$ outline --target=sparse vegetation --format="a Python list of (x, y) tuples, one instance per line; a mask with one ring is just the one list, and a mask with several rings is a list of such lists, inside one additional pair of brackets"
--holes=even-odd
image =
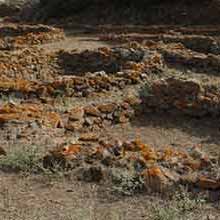
[(219, 131), (220, 99), (220, 34), (219, 25), (220, 3), (216, 0), (208, 1), (172, 0), (120, 0), (38, 0), (7, 0), (5, 5), (0, 1), (0, 16), (7, 16), (0, 19), (0, 160), (0, 220), (100, 220), (104, 219), (115, 220), (219, 220), (220, 170)]
[(205, 200), (192, 198), (192, 196), (183, 188), (178, 191), (175, 194), (170, 201), (160, 205), (156, 205), (153, 209), (152, 219), (155, 220), (188, 220), (195, 219), (196, 213), (200, 211), (205, 203)]
[(22, 149), (14, 150), (8, 153), (5, 157), (0, 159), (0, 169), (14, 172), (14, 171), (29, 172), (34, 172), (39, 171), (40, 166), (39, 157), (38, 153), (36, 148), (33, 147), (29, 149)]
[(143, 179), (139, 176), (135, 176), (135, 175), (128, 171), (121, 171), (120, 169), (116, 169), (116, 168), (112, 170), (112, 174), (113, 190), (116, 193), (123, 195), (130, 196), (135, 194), (136, 193), (143, 191), (144, 187), (144, 183)]

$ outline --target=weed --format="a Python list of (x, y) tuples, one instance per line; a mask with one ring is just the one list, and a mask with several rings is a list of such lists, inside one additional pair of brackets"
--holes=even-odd
[(123, 172), (117, 169), (114, 169), (112, 172), (112, 180), (114, 185), (113, 188), (114, 192), (124, 195), (125, 195), (129, 196), (134, 194), (134, 193), (142, 190), (144, 186), (144, 182), (141, 177), (135, 175), (128, 171), (125, 171)]
[(162, 206), (157, 206), (153, 207), (153, 214), (152, 219), (155, 220), (185, 220), (192, 219), (189, 217), (193, 214), (195, 214), (195, 210), (200, 210), (205, 201), (206, 200), (200, 199), (191, 198), (190, 194), (185, 190), (184, 189), (180, 189), (166, 205), (161, 207)]
[(38, 171), (40, 167), (39, 160), (39, 159), (36, 148), (33, 148), (29, 149), (21, 149), (14, 151), (8, 153), (8, 155), (0, 160), (0, 169), (10, 171), (15, 171), (30, 172), (34, 172)]
[(153, 211), (154, 215), (153, 213), (153, 218), (151, 219), (156, 220), (177, 220), (179, 219), (178, 214), (179, 214), (177, 209), (175, 207), (169, 206), (168, 207), (158, 208), (159, 207), (154, 207)]
[(146, 98), (150, 96), (151, 96), (151, 87), (150, 83), (147, 83), (143, 85), (140, 89), (139, 94), (142, 99)]

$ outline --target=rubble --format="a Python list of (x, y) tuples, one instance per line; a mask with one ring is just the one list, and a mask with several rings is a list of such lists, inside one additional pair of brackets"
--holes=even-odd
[(77, 144), (70, 144), (72, 145), (62, 146), (56, 147), (56, 148), (50, 151), (49, 152), (43, 159), (43, 167), (52, 169), (60, 167), (65, 168), (72, 168), (73, 166), (73, 161), (77, 160), (77, 155), (80, 153), (81, 149), (81, 145)]
[[(127, 109), (123, 109), (124, 102), (120, 103), (109, 103), (94, 105), (85, 106), (82, 111), (85, 113), (81, 115), (81, 116), (80, 120), (72, 120), (71, 112), (77, 110), (73, 109), (71, 110), (67, 113), (68, 119), (66, 126), (67, 129), (73, 131), (80, 130), (84, 127), (86, 127), (90, 129), (91, 130), (98, 130), (96, 129), (105, 127), (105, 124), (106, 120), (110, 124), (125, 123), (132, 119), (135, 115), (135, 112), (133, 106), (129, 104)], [(91, 115), (91, 111), (88, 112), (88, 109), (92, 110), (96, 113)], [(121, 117), (125, 117), (123, 121)]]
[[(191, 72), (185, 74), (185, 78), (177, 76), (176, 72), (170, 77), (170, 67), (178, 71), (184, 69), (194, 71), (199, 74), (214, 74), (213, 78), (218, 80), (219, 65), (218, 44), (215, 34), (219, 34), (219, 30), (210, 29), (211, 36), (204, 36), (204, 30), (200, 33), (193, 33), (191, 29), (174, 27), (173, 32), (163, 28), (143, 29), (144, 34), (124, 34), (112, 36), (105, 40), (114, 40), (128, 43), (123, 45), (80, 51), (61, 50), (57, 51), (46, 49), (39, 45), (63, 39), (64, 35), (63, 30), (43, 25), (29, 25), (11, 24), (6, 22), (0, 25), (0, 67), (1, 71), (0, 84), (0, 115), (1, 133), (7, 132), (4, 143), (11, 141), (13, 146), (15, 141), (30, 141), (29, 134), (40, 140), (41, 136), (46, 137), (48, 144), (48, 152), (42, 159), (44, 168), (54, 171), (57, 167), (72, 172), (76, 178), (83, 181), (101, 183), (112, 177), (115, 169), (124, 174), (126, 184), (134, 184), (137, 189), (141, 183), (146, 191), (164, 193), (175, 190), (179, 186), (185, 185), (202, 190), (220, 190), (220, 182), (217, 172), (218, 163), (208, 154), (204, 152), (200, 145), (187, 146), (183, 148), (173, 146), (156, 146), (142, 142), (140, 138), (130, 141), (130, 127), (139, 133), (136, 126), (148, 113), (155, 114), (159, 112), (172, 112), (174, 116), (178, 118), (182, 114), (198, 118), (214, 116), (220, 116), (220, 92), (217, 86), (208, 85), (201, 81), (190, 77)], [(114, 134), (114, 128), (124, 129), (125, 133)], [(0, 147), (0, 156), (7, 156), (4, 149)], [(15, 131), (9, 131), (16, 125)], [(69, 140), (76, 138), (74, 143)]]
[(85, 134), (81, 134), (79, 138), (79, 141), (88, 142), (97, 142), (99, 139), (99, 135), (98, 135), (95, 133), (83, 133)]
[(161, 49), (165, 62), (172, 66), (181, 66), (192, 70), (196, 69), (198, 72), (202, 72), (209, 73), (209, 72), (218, 73), (220, 69), (219, 62), (219, 56), (212, 54), (206, 54), (190, 51), (192, 50), (184, 50), (175, 48), (175, 50), (170, 48), (171, 49), (163, 48), (165, 49)]
[(195, 116), (199, 116), (199, 117), (207, 115), (211, 115), (215, 116), (219, 115), (220, 109), (220, 96), (219, 98), (220, 93), (216, 90), (215, 92), (211, 91), (208, 87), (204, 88), (198, 81), (188, 79), (168, 78), (169, 79), (164, 79), (156, 81), (152, 84), (151, 95), (144, 100), (143, 101), (149, 108), (153, 108), (159, 110), (172, 111), (176, 110), (185, 114)]
[(137, 70), (145, 72), (149, 72), (153, 67), (159, 69), (163, 64), (161, 60), (160, 54), (154, 52), (146, 51), (141, 47), (136, 48), (128, 47), (115, 47), (111, 49), (107, 48), (99, 48), (98, 50), (90, 51), (87, 50), (79, 53), (74, 51), (72, 52), (67, 52), (61, 51), (59, 55), (58, 54), (59, 59), (59, 63), (68, 73), (68, 75), (74, 74), (79, 76), (88, 72), (93, 72), (91, 73), (102, 71), (106, 72), (107, 74), (111, 74), (119, 72), (123, 72), (123, 70), (133, 70), (137, 71)]
[(33, 104), (26, 103), (18, 105), (10, 104), (6, 104), (0, 108), (0, 124), (9, 122), (13, 120), (28, 121), (36, 120), (36, 119), (41, 121), (42, 123), (43, 124), (47, 126), (51, 126), (55, 128), (59, 128), (63, 127), (62, 119), (60, 118), (59, 114), (36, 104)]
[(181, 33), (181, 30), (173, 30), (173, 33), (162, 33), (166, 31), (161, 29), (158, 34), (151, 30), (151, 33), (139, 34), (107, 34), (101, 36), (99, 40), (106, 41), (122, 43), (128, 43), (132, 41), (147, 45), (151, 42), (155, 44), (159, 44), (162, 42), (165, 44), (179, 43), (183, 45), (187, 48), (194, 51), (207, 54), (210, 53), (217, 55), (219, 55), (220, 53), (220, 43), (218, 39), (213, 36), (198, 35), (194, 34)]
[(179, 175), (175, 173), (173, 174), (167, 169), (163, 169), (159, 167), (152, 167), (148, 169), (147, 169), (142, 172), (142, 176), (143, 176), (145, 182), (145, 186), (147, 189), (152, 191), (155, 192), (165, 193), (172, 189), (173, 191), (175, 184), (177, 184), (179, 180)]
[(17, 49), (33, 45), (41, 44), (59, 40), (64, 39), (64, 34), (62, 30), (44, 25), (21, 25), (9, 24), (5, 25), (5, 24), (0, 26), (0, 50), (8, 50)]
[[(166, 193), (181, 185), (187, 185), (197, 187), (202, 190), (216, 190), (220, 188), (220, 180), (214, 178), (216, 177), (209, 171), (214, 168), (214, 164), (209, 163), (204, 166), (191, 167), (190, 161), (195, 160), (202, 165), (203, 159), (196, 156), (193, 152), (194, 147), (182, 150), (169, 147), (158, 149), (148, 145), (136, 139), (137, 140), (126, 142), (116, 141), (110, 142), (100, 141), (98, 146), (94, 145), (92, 149), (87, 146), (81, 146), (77, 143), (67, 148), (56, 148), (48, 153), (56, 160), (61, 158), (66, 162), (63, 164), (69, 164), (73, 161), (80, 161), (80, 163), (84, 165), (76, 172), (81, 176), (80, 179), (86, 181), (99, 181), (107, 177), (103, 172), (104, 169), (110, 173), (111, 173), (110, 169), (122, 168), (136, 173), (134, 175), (143, 178), (146, 191), (155, 192)], [(76, 167), (70, 167), (67, 169), (75, 170)], [(48, 155), (44, 156), (47, 160)], [(84, 164), (81, 160), (84, 160)], [(96, 164), (95, 166), (90, 164)]]

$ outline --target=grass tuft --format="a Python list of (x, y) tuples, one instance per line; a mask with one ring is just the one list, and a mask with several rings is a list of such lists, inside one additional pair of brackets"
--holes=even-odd
[(20, 171), (23, 172), (35, 172), (39, 170), (40, 168), (40, 162), (38, 154), (36, 148), (31, 148), (29, 149), (21, 149), (9, 152), (7, 156), (3, 158), (0, 159), (0, 169), (5, 171), (12, 172)]

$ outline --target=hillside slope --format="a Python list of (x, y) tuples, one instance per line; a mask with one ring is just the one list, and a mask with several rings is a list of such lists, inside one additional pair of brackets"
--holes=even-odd
[(220, 10), (220, 2), (217, 0), (204, 0), (200, 1), (196, 0), (192, 1), (187, 0), (175, 1), (177, 0), (155, 1), (150, 0), (134, 1), (129, 0), (119, 1), (111, 0), (113, 1), (95, 0), (91, 1), (85, 0), (84, 1), (72, 0), (65, 1), (59, 0), (54, 1), (42, 0), (37, 10), (34, 11), (34, 16), (30, 17), (39, 20), (48, 20), (56, 18), (62, 18), (71, 17), (75, 22), (82, 23), (102, 23), (125, 24), (129, 23), (136, 24), (194, 24), (198, 25), (205, 24), (219, 24), (220, 20), (219, 16)]

